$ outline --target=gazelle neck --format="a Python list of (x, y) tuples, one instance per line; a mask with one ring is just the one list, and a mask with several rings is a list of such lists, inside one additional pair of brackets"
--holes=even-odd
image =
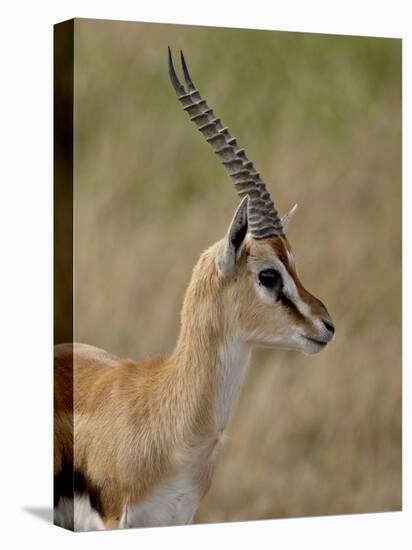
[(186, 294), (182, 310), (182, 323), (181, 330), (175, 351), (172, 357), (176, 379), (181, 381), (175, 385), (188, 394), (180, 398), (192, 406), (192, 415), (205, 421), (207, 431), (219, 432), (224, 430), (239, 393), (241, 384), (250, 359), (250, 345), (243, 341), (236, 330), (227, 319), (222, 302), (222, 294), (226, 283), (218, 278), (214, 260), (214, 246), (203, 255), (196, 268)]

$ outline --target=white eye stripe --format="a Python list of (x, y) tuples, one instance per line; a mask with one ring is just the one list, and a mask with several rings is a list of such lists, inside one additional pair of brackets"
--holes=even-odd
[[(268, 269), (275, 269), (281, 274), (283, 282), (283, 291), (286, 297), (291, 301), (302, 316), (315, 322), (316, 318), (312, 313), (310, 306), (301, 298), (294, 280), (283, 262), (275, 255), (271, 254), (270, 260), (262, 263), (258, 262), (254, 270), (256, 279), (255, 285), (256, 291), (261, 300), (268, 304), (273, 304), (273, 291), (258, 283), (258, 274), (261, 270)], [(286, 249), (287, 257), (293, 267), (294, 264), (294, 255)]]
[(284, 289), (286, 295), (294, 304), (300, 313), (305, 317), (312, 318), (311, 311), (308, 305), (301, 299), (295, 283), (292, 277), (289, 273), (284, 264), (278, 259), (276, 263), (278, 269), (282, 274)]
[(298, 294), (296, 286), (293, 279), (284, 265), (280, 260), (276, 260), (276, 266), (278, 270), (282, 276), (284, 288), (289, 297), (294, 299), (298, 299)]

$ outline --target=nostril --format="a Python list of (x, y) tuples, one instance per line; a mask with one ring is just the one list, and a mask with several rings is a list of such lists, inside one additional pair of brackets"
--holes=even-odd
[(327, 330), (331, 332), (333, 335), (335, 332), (335, 328), (333, 324), (328, 321), (323, 320), (323, 323)]

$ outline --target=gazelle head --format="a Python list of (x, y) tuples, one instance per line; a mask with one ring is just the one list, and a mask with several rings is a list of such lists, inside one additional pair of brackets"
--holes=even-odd
[(293, 252), (285, 234), (286, 227), (296, 211), (296, 206), (284, 217), (280, 218), (264, 183), (243, 149), (239, 147), (236, 139), (214, 114), (196, 88), (189, 74), (182, 51), (181, 56), (182, 67), (187, 89), (180, 83), (174, 69), (171, 53), (169, 47), (169, 72), (172, 84), (183, 107), (220, 159), (228, 172), (242, 201), (236, 212), (225, 237), (218, 245), (216, 251), (216, 269), (223, 288), (226, 305), (224, 311), (229, 323), (237, 327), (238, 334), (244, 341), (257, 346), (290, 348), (312, 353), (320, 352), (334, 336), (335, 329), (329, 313), (323, 303), (304, 288), (298, 277)]

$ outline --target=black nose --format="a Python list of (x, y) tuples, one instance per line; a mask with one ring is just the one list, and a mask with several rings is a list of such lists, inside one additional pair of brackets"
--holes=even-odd
[(335, 332), (335, 328), (333, 324), (328, 321), (322, 320), (324, 321), (322, 321), (327, 330), (331, 332), (333, 335)]

